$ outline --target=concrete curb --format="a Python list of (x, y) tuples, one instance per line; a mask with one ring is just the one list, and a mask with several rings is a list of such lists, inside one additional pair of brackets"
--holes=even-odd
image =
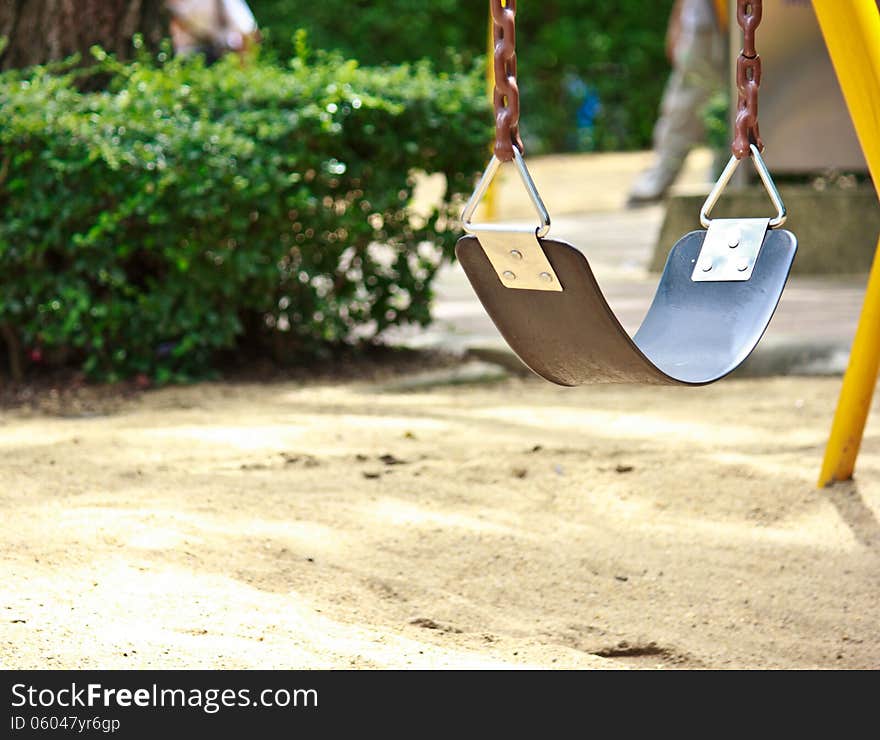
[[(490, 384), (507, 379), (511, 374), (505, 365), (498, 363), (471, 358), (465, 355), (461, 364), (457, 366), (422, 372), (411, 375), (392, 381), (381, 386), (380, 390), (384, 392), (397, 393), (422, 391), (435, 388), (462, 385)], [(515, 361), (519, 362), (513, 353), (509, 352), (509, 357)]]
[(814, 341), (769, 339), (759, 344), (752, 354), (733, 375), (737, 377), (745, 377), (760, 378), (778, 376), (840, 376), (845, 372), (849, 357), (849, 343), (837, 341)]

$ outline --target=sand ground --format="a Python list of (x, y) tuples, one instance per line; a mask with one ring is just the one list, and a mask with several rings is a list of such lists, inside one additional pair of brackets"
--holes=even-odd
[(702, 390), (608, 387), (561, 389), (537, 380), (513, 378), (467, 385), (433, 385), (398, 377), (379, 381), (203, 385), (162, 390), (70, 409), (63, 405), (0, 411), (0, 579), (0, 665), (9, 668), (404, 668), (415, 667), (678, 668), (880, 668), (880, 430), (877, 411), (867, 433), (856, 482), (818, 491), (815, 482), (840, 379), (730, 380)]

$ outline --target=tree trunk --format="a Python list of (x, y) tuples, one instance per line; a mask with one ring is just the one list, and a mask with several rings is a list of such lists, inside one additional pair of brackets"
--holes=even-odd
[(90, 47), (96, 44), (123, 58), (130, 56), (132, 50), (131, 39), (135, 33), (142, 33), (148, 45), (155, 45), (168, 31), (164, 0), (0, 0), (0, 38), (6, 37), (5, 49), (0, 40), (0, 69), (18, 68), (64, 58), (79, 51), (86, 58)]

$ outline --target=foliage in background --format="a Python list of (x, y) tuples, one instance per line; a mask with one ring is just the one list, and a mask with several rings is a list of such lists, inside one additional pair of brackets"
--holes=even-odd
[(714, 153), (715, 163), (714, 162), (715, 176), (720, 175), (721, 170), (726, 163), (730, 153), (731, 134), (729, 117), (730, 105), (730, 99), (728, 90), (723, 90), (713, 94), (702, 110), (702, 116), (706, 132), (707, 143)]
[[(666, 23), (674, 0), (618, 0), (609, 3), (603, 0), (521, 0), (518, 4), (518, 60), (522, 95), (523, 133), (531, 152), (649, 148), (662, 90), (669, 70), (664, 51)], [(483, 55), (487, 44), (488, 2), (441, 0), (427, 3), (416, 0), (325, 0), (315, 3), (304, 0), (251, 0), (250, 4), (268, 36), (268, 46), (287, 51), (296, 28), (306, 28), (312, 44), (318, 48), (336, 49), (367, 64), (396, 63), (426, 58), (449, 70), (462, 62), (466, 65)]]
[[(247, 357), (270, 356), (283, 361), (313, 357), (333, 347), (370, 340), (388, 326), (404, 322), (428, 323), (432, 279), (442, 256), (450, 256), (456, 233), (444, 227), (458, 207), (451, 200), (471, 191), (474, 173), (484, 164), (490, 119), (479, 75), (435, 74), (427, 64), (368, 69), (334, 55), (307, 59), (303, 53), (287, 65), (255, 63), (243, 69), (231, 58), (209, 68), (198, 62), (140, 60), (124, 65), (100, 52), (93, 73), (108, 81), (105, 90), (83, 93), (77, 83), (84, 71), (52, 72), (43, 67), (0, 75), (0, 328), (7, 353), (26, 362), (78, 365), (94, 377), (111, 379), (143, 373), (161, 382), (205, 375), (223, 349)], [(413, 171), (445, 174), (449, 187), (442, 207), (421, 219), (412, 219)]]

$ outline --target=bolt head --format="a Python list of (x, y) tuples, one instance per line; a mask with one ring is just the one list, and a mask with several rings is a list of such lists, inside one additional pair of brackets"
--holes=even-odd
[(713, 266), (713, 262), (711, 258), (704, 258), (700, 264), (701, 270), (704, 272), (708, 272), (712, 270)]
[(515, 249), (510, 251), (510, 256), (515, 260), (521, 260), (524, 258), (523, 257), (522, 253), (518, 250)]
[(738, 262), (736, 266), (738, 271), (743, 272), (747, 270), (749, 266), (749, 264), (747, 260), (742, 260)]
[(739, 229), (732, 229), (728, 234), (727, 243), (730, 248), (736, 248), (740, 244), (741, 236)]
[(502, 276), (506, 279), (511, 281), (516, 279), (516, 274), (509, 270), (502, 272)]
[(544, 282), (545, 282), (549, 283), (553, 281), (553, 276), (546, 272), (542, 272), (539, 274), (539, 278)]

